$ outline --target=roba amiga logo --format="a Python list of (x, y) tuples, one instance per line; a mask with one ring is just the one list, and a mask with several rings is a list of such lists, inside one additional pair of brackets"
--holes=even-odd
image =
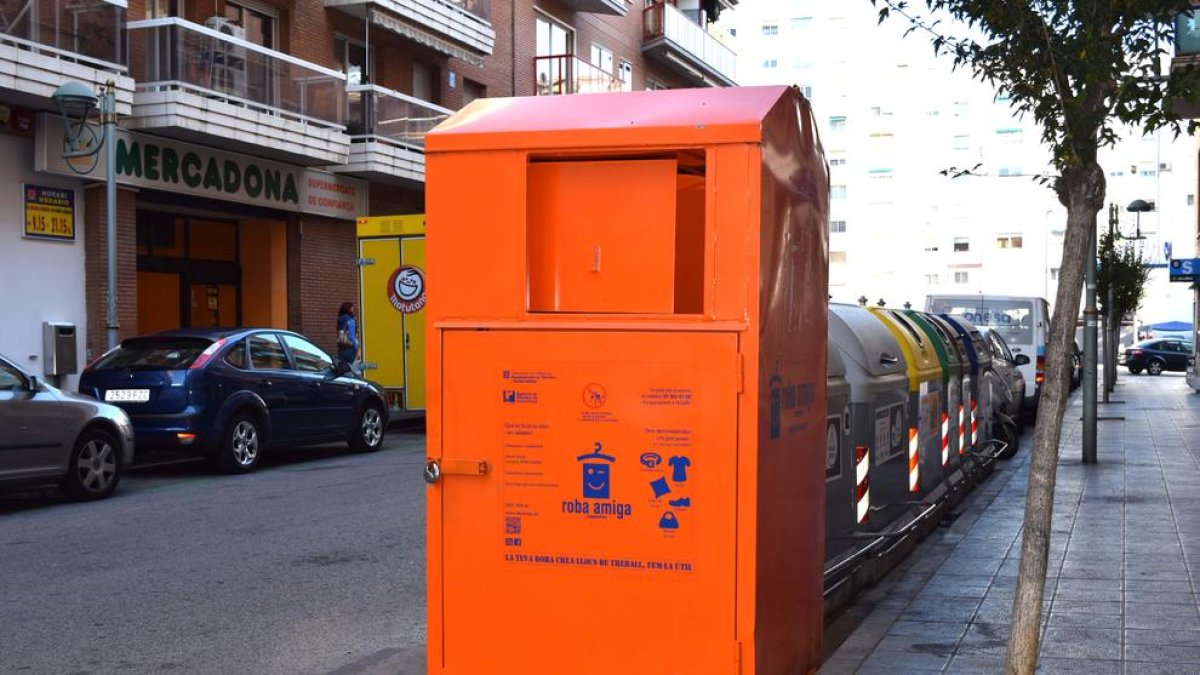
[(388, 299), (392, 306), (402, 313), (409, 314), (422, 310), (426, 302), (424, 274), (418, 267), (407, 265), (402, 265), (395, 270), (389, 278), (388, 287)]

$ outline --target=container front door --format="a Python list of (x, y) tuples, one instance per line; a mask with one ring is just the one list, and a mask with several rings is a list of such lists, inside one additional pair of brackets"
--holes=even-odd
[(430, 672), (478, 675), (482, 673), (606, 675), (617, 673), (702, 675), (735, 672), (735, 588), (737, 437), (736, 335), (727, 333), (608, 333), (492, 330), (443, 332), (443, 447), (429, 450), (447, 469), (429, 491), (431, 522), (440, 522), (441, 541), (432, 543), (431, 579), (441, 578), (441, 644), (431, 643)]

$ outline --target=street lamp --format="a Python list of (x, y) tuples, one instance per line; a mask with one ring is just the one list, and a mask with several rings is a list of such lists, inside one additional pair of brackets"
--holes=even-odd
[(1126, 207), (1127, 211), (1136, 213), (1136, 234), (1134, 238), (1138, 240), (1143, 239), (1140, 230), (1140, 215), (1144, 212), (1150, 212), (1155, 210), (1155, 203), (1140, 199), (1136, 199)]
[[(119, 325), (117, 315), (116, 265), (116, 207), (115, 126), (116, 122), (115, 83), (110, 79), (97, 95), (86, 85), (73, 81), (67, 82), (56, 89), (51, 98), (63, 118), (64, 128), (64, 149), (62, 155), (74, 172), (88, 174), (94, 167), (94, 163), (85, 170), (79, 170), (71, 160), (96, 156), (101, 149), (105, 149), (106, 179), (106, 341), (107, 349), (115, 348), (119, 339)], [(93, 108), (98, 110), (104, 134), (98, 141), (87, 121)]]

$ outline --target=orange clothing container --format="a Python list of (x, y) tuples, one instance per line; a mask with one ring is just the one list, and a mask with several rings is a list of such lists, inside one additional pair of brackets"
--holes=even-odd
[(427, 135), (428, 414), (427, 427), (428, 672), (450, 674), (686, 675), (814, 672), (820, 662), (824, 509), (828, 176), (810, 106), (793, 87), (757, 87), (476, 100)]

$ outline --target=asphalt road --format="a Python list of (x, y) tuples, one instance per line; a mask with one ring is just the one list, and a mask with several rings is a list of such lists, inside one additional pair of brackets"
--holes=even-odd
[(268, 455), (258, 472), (242, 476), (220, 476), (198, 461), (142, 468), (129, 473), (112, 499), (87, 504), (69, 503), (55, 492), (0, 496), (0, 673), (71, 675), (111, 673), (329, 674), (423, 673), (425, 634), (423, 433), (393, 431), (380, 452), (361, 456), (333, 446)]

